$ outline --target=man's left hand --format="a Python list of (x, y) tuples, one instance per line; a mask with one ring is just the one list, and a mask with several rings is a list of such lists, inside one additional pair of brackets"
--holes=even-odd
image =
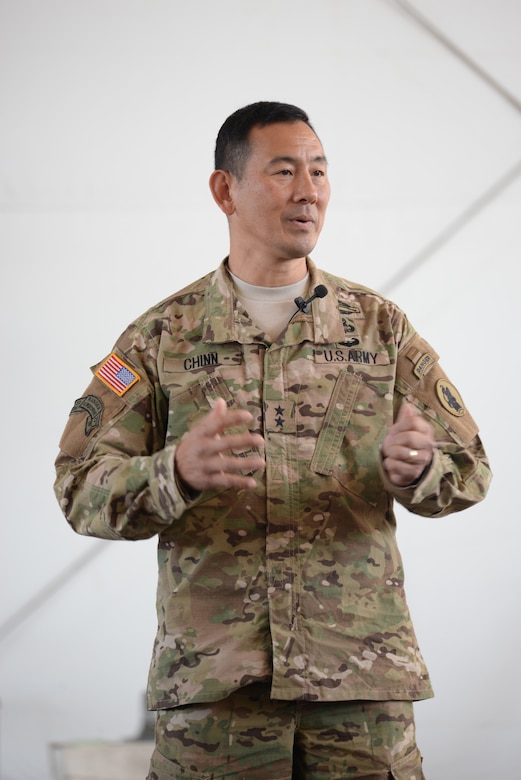
[(400, 408), (396, 421), (388, 431), (381, 448), (384, 468), (390, 481), (401, 488), (414, 483), (431, 463), (435, 446), (434, 430), (432, 426), (411, 403), (404, 403)]

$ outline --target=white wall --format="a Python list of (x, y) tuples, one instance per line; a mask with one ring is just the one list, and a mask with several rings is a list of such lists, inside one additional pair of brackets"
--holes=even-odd
[[(516, 285), (521, 243), (521, 5), (515, 0), (416, 0), (409, 5), (391, 0), (198, 0), (0, 0), (0, 217), (2, 378), (2, 539), (0, 549), (0, 780), (50, 780), (49, 743), (73, 740), (132, 738), (144, 725), (143, 696), (155, 625), (155, 543), (106, 543), (73, 535), (61, 515), (52, 492), (54, 456), (69, 410), (90, 379), (88, 367), (106, 354), (125, 325), (149, 306), (214, 267), (227, 252), (227, 228), (207, 189), (216, 130), (231, 111), (258, 98), (296, 102), (308, 111), (330, 158), (333, 193), (328, 222), (313, 259), (329, 270), (382, 290), (403, 307), (419, 331), (434, 345), (480, 426), (496, 476), (487, 501), (466, 513), (435, 521), (399, 514), (411, 609), (438, 696), (417, 706), (418, 737), (428, 780), (521, 779), (518, 744), (521, 725), (519, 665), (520, 523), (517, 488), (519, 435)], [(456, 53), (411, 15), (416, 9), (462, 51)]]

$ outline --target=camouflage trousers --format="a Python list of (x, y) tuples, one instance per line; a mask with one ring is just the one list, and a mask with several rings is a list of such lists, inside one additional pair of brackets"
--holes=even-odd
[(415, 739), (415, 728), (412, 702), (393, 701), (387, 702), (284, 702), (270, 699), (268, 685), (254, 684), (238, 691), (225, 700), (206, 704), (196, 704), (158, 712), (156, 726), (156, 748), (152, 756), (148, 780), (425, 780), (422, 770), (422, 761)]

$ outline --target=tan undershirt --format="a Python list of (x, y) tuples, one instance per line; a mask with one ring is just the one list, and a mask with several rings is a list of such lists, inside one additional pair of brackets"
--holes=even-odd
[(267, 287), (250, 285), (232, 274), (230, 274), (234, 283), (236, 293), (239, 300), (244, 307), (255, 324), (268, 335), (271, 340), (275, 340), (285, 328), (293, 314), (298, 310), (294, 299), (305, 295), (309, 285), (309, 275), (295, 284), (279, 287)]

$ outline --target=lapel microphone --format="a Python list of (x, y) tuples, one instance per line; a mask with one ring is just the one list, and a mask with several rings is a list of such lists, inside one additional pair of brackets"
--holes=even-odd
[(313, 294), (306, 300), (300, 296), (294, 299), (294, 301), (298, 308), (298, 310), (304, 313), (309, 313), (309, 304), (317, 298), (321, 298), (325, 297), (328, 293), (328, 289), (324, 285), (320, 284), (314, 288)]

